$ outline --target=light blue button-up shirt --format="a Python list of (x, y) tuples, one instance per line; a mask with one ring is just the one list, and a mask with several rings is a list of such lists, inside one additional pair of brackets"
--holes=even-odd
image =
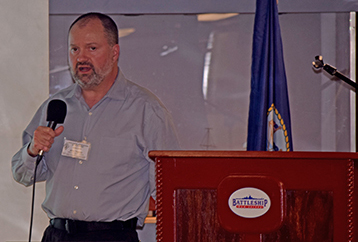
[[(149, 150), (174, 150), (179, 148), (173, 122), (167, 110), (157, 98), (147, 90), (129, 81), (119, 72), (117, 79), (103, 99), (90, 109), (81, 95), (81, 88), (75, 84), (55, 94), (40, 107), (23, 134), (23, 148), (12, 158), (12, 167), (15, 180), (27, 186), (32, 185), (36, 158), (29, 156), (27, 152), (27, 147), (31, 141), (34, 131), (39, 125), (46, 126), (47, 105), (51, 99), (62, 99), (67, 105), (67, 114), (64, 124), (64, 132), (56, 138), (51, 150), (45, 154), (38, 167), (37, 181), (46, 181), (46, 198), (42, 205), (49, 218), (64, 218), (88, 221), (102, 221), (127, 220), (134, 217), (138, 217), (138, 224), (142, 225), (147, 214), (149, 197), (155, 194), (155, 164), (148, 156)], [(68, 157), (61, 155), (65, 139), (80, 142), (85, 140), (91, 144), (87, 160)]]

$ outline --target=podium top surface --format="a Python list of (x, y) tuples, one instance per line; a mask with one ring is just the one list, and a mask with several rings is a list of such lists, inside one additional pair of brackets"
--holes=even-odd
[(238, 158), (278, 158), (303, 159), (307, 158), (324, 159), (349, 159), (358, 160), (358, 153), (354, 152), (303, 152), (299, 151), (283, 152), (259, 151), (217, 151), (212, 150), (208, 151), (200, 150), (176, 150), (174, 151), (154, 150), (149, 152), (149, 157), (154, 160), (154, 159), (159, 157), (164, 158), (170, 158), (179, 157), (183, 158), (188, 157), (193, 157), (200, 158), (198, 157), (207, 158), (231, 158), (229, 157)]

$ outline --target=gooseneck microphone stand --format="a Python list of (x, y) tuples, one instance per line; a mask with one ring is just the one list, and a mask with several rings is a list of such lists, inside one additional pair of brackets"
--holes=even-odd
[[(352, 87), (353, 87), (355, 92), (356, 92), (357, 87), (357, 83), (353, 81), (338, 71), (337, 70), (336, 68), (330, 65), (326, 64), (323, 63), (323, 59), (322, 56), (315, 56), (315, 61), (313, 61), (313, 67), (316, 69), (320, 69), (322, 68), (331, 75), (335, 76), (342, 80), (348, 84)], [(358, 115), (357, 117), (358, 111), (358, 101), (356, 98), (356, 125), (357, 127)], [(358, 152), (358, 130), (356, 130), (356, 152)]]
[(324, 65), (322, 56), (315, 56), (315, 60), (313, 63), (313, 67), (316, 69), (320, 69), (322, 68), (331, 75), (334, 76), (335, 76), (342, 80), (354, 88), (354, 90), (355, 92), (357, 88), (357, 84), (358, 83), (354, 82), (346, 76), (341, 73), (334, 67), (328, 64), (325, 64)]

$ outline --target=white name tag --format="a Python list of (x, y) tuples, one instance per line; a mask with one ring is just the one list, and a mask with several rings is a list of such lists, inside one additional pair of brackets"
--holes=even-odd
[(91, 144), (85, 141), (79, 142), (68, 140), (65, 137), (64, 144), (62, 151), (62, 156), (65, 156), (77, 159), (86, 160), (87, 160), (88, 156), (88, 153), (90, 149)]

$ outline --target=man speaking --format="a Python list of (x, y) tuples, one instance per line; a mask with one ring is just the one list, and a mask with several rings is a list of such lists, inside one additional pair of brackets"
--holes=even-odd
[[(171, 150), (179, 148), (173, 123), (169, 113), (160, 101), (149, 91), (126, 79), (117, 64), (120, 52), (117, 26), (109, 16), (98, 13), (88, 13), (77, 18), (69, 29), (68, 41), (70, 70), (75, 83), (53, 95), (42, 104), (23, 133), (23, 146), (12, 158), (12, 168), (14, 179), (26, 186), (32, 185), (33, 181), (36, 156), (43, 151), (43, 158), (38, 166), (36, 175), (38, 181), (46, 181), (46, 197), (42, 205), (50, 220), (50, 224), (44, 233), (42, 241), (129, 241), (138, 241), (136, 226), (142, 226), (148, 211), (149, 199), (151, 195), (155, 196), (155, 163), (147, 156), (150, 150)], [(46, 112), (49, 102), (55, 98), (67, 104), (67, 113), (64, 123), (53, 130), (46, 126)]]

